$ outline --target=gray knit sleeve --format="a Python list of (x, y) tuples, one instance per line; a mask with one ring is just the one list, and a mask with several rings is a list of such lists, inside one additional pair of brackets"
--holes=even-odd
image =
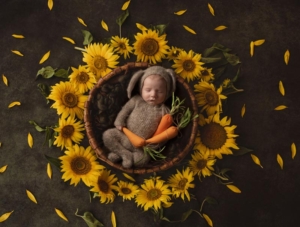
[(140, 96), (137, 95), (128, 100), (128, 101), (122, 108), (118, 114), (114, 122), (114, 125), (117, 126), (126, 126), (126, 122), (128, 117), (131, 113), (135, 107), (136, 105), (136, 103), (140, 97)]

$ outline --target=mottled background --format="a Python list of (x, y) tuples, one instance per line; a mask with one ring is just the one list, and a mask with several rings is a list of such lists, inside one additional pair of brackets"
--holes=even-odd
[[(185, 203), (178, 199), (172, 207), (165, 211), (165, 216), (172, 220), (179, 220), (182, 213), (191, 208), (198, 210), (204, 198), (209, 195), (218, 201), (218, 205), (212, 206), (205, 204), (203, 210), (212, 220), (215, 227), (270, 227), (297, 226), (300, 222), (299, 210), (300, 197), (298, 193), (300, 188), (299, 167), (300, 157), (291, 158), (291, 144), (294, 143), (300, 150), (299, 90), (300, 79), (298, 62), (300, 58), (299, 34), (300, 4), (298, 0), (230, 0), (226, 1), (216, 0), (208, 1), (216, 9), (214, 18), (209, 12), (206, 1), (194, 0), (179, 1), (165, 0), (160, 1), (132, 0), (129, 7), (130, 16), (122, 26), (122, 36), (130, 37), (138, 32), (135, 23), (140, 23), (146, 26), (153, 24), (169, 24), (167, 31), (168, 44), (201, 53), (216, 42), (232, 49), (242, 60), (242, 70), (236, 87), (243, 88), (244, 92), (229, 96), (226, 113), (237, 127), (236, 133), (240, 135), (237, 139), (238, 145), (253, 149), (253, 153), (260, 159), (263, 169), (254, 164), (249, 153), (243, 156), (227, 156), (216, 164), (221, 168), (230, 168), (234, 185), (241, 189), (241, 194), (234, 193), (225, 186), (216, 183), (214, 177), (206, 178), (201, 182), (195, 180), (197, 187), (190, 191), (198, 199)], [(48, 9), (46, 0), (1, 0), (0, 5), (0, 75), (4, 74), (9, 80), (8, 88), (0, 81), (0, 143), (0, 167), (8, 165), (7, 170), (0, 175), (0, 214), (15, 210), (9, 219), (0, 225), (12, 227), (17, 226), (44, 227), (63, 226), (87, 226), (82, 219), (73, 215), (78, 208), (81, 215), (86, 211), (92, 212), (98, 220), (106, 226), (111, 226), (110, 216), (113, 209), (117, 218), (117, 226), (207, 226), (206, 221), (194, 212), (184, 223), (154, 222), (152, 212), (143, 212), (133, 201), (122, 202), (122, 198), (118, 197), (113, 204), (100, 204), (97, 198), (90, 203), (88, 189), (81, 183), (76, 187), (62, 181), (60, 171), (53, 167), (53, 179), (49, 179), (46, 173), (46, 155), (57, 157), (62, 154), (59, 148), (43, 145), (44, 134), (37, 132), (27, 121), (34, 120), (43, 126), (55, 124), (58, 118), (54, 109), (50, 109), (37, 87), (38, 82), (53, 85), (57, 82), (58, 78), (34, 80), (40, 68), (50, 65), (56, 68), (76, 67), (82, 63), (82, 55), (73, 45), (62, 39), (63, 36), (71, 37), (81, 48), (83, 39), (81, 30), (85, 29), (90, 31), (98, 42), (113, 35), (118, 35), (118, 26), (115, 21), (121, 13), (122, 0), (67, 0), (61, 1), (55, 0), (52, 12)], [(250, 40), (266, 39), (265, 44), (255, 48), (254, 56), (250, 58), (249, 49)], [(177, 166), (159, 174), (165, 179), (183, 166)], [(54, 208), (62, 210), (69, 220), (69, 224), (56, 215)], [(26, 195), (26, 189), (31, 191), (37, 198), (38, 204), (31, 202)], [(27, 139), (28, 131), (33, 135), (34, 145), (32, 149), (28, 148)], [(45, 63), (39, 65), (40, 58), (51, 49), (51, 56)], [(284, 64), (283, 55), (288, 48), (291, 54), (289, 65)], [(281, 79), (286, 91), (285, 97), (279, 93), (278, 84)], [(276, 154), (280, 154), (284, 162), (284, 167), (282, 171), (276, 160)], [(187, 25), (196, 31), (198, 35), (193, 35), (184, 30), (182, 25)], [(20, 101), (22, 105), (8, 109), (7, 106), (13, 101)], [(102, 19), (108, 24), (109, 32), (103, 30), (100, 24)], [(218, 25), (226, 25), (228, 29), (221, 31), (213, 31)], [(273, 110), (277, 105), (287, 105), (287, 109), (280, 111)], [(26, 39), (14, 39), (11, 34), (23, 34)], [(187, 8), (185, 15), (177, 16), (173, 13)], [(85, 27), (78, 22), (77, 17), (82, 18), (89, 27)], [(10, 50), (18, 50), (23, 53), (23, 57), (13, 54)], [(246, 104), (246, 115), (241, 117), (241, 107)], [(146, 176), (136, 176), (137, 182), (141, 183)], [(112, 171), (124, 180), (120, 171)]]

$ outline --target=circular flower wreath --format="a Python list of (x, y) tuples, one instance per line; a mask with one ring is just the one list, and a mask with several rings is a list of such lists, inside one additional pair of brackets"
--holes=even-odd
[[(141, 31), (135, 35), (133, 43), (127, 38), (119, 36), (112, 36), (108, 41), (100, 43), (92, 42), (91, 34), (86, 31), (85, 35), (84, 48), (74, 47), (83, 53), (83, 63), (76, 68), (72, 67), (71, 73), (63, 69), (55, 70), (49, 66), (40, 70), (37, 74), (49, 79), (53, 75), (69, 79), (65, 82), (61, 81), (50, 88), (43, 84), (39, 84), (40, 91), (52, 102), (51, 108), (55, 108), (59, 116), (58, 125), (42, 128), (36, 122), (31, 121), (38, 131), (46, 131), (46, 139), (50, 146), (55, 145), (65, 151), (58, 159), (46, 156), (49, 162), (59, 167), (62, 173), (62, 179), (75, 186), (81, 181), (86, 185), (94, 196), (99, 198), (101, 203), (113, 203), (117, 195), (126, 200), (132, 200), (145, 211), (151, 209), (160, 219), (170, 221), (162, 215), (162, 209), (172, 206), (174, 199), (191, 200), (190, 189), (195, 187), (194, 178), (197, 174), (199, 179), (214, 176), (223, 184), (236, 193), (241, 191), (231, 183), (226, 170), (220, 170), (215, 167), (216, 162), (221, 160), (223, 155), (243, 154), (250, 150), (238, 146), (235, 139), (238, 135), (234, 133), (236, 125), (232, 125), (229, 116), (223, 116), (222, 105), (229, 95), (243, 90), (235, 88), (233, 84), (238, 78), (239, 68), (234, 76), (224, 74), (226, 68), (240, 65), (239, 58), (227, 48), (219, 44), (215, 44), (201, 54), (194, 51), (168, 45), (167, 35), (165, 31), (166, 26), (162, 25), (153, 26), (149, 28), (136, 24)], [(136, 184), (134, 179), (130, 175), (123, 173), (128, 181), (118, 180), (115, 174), (100, 163), (90, 146), (86, 147), (80, 146), (85, 134), (83, 120), (84, 104), (87, 99), (87, 95), (97, 81), (118, 66), (120, 57), (126, 60), (131, 55), (135, 56), (137, 61), (147, 62), (173, 68), (175, 72), (183, 78), (194, 87), (195, 95), (199, 108), (199, 128), (192, 153), (187, 165), (181, 171), (177, 169), (175, 173), (164, 180), (156, 175), (147, 179), (140, 185)], [(186, 212), (181, 221), (185, 220), (192, 211), (196, 212), (207, 221), (208, 225), (212, 226), (212, 222), (208, 215), (204, 214), (201, 205), (200, 212), (193, 210)], [(120, 28), (126, 17), (126, 12), (118, 18)], [(208, 196), (203, 202), (214, 202)], [(50, 167), (47, 174), (51, 175)], [(51, 76), (46, 73), (52, 72)]]

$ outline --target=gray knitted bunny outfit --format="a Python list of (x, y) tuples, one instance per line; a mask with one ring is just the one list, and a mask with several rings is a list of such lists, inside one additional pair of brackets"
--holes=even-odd
[[(143, 86), (144, 80), (151, 75), (160, 75), (166, 82), (167, 88), (167, 94), (166, 99), (170, 97), (175, 90), (175, 86), (176, 80), (174, 71), (170, 69), (166, 69), (160, 66), (152, 66), (145, 70), (141, 70), (135, 73), (130, 80), (127, 90), (129, 100), (122, 108), (114, 122), (114, 126), (124, 126), (137, 135), (146, 139), (150, 138), (155, 132), (159, 124), (162, 117), (170, 111), (168, 107), (164, 104), (156, 105), (150, 105), (139, 95), (131, 96), (132, 91), (137, 83), (139, 83), (140, 93)], [(113, 162), (117, 162), (121, 160), (124, 168), (130, 168), (133, 166), (142, 166), (148, 163), (150, 159), (149, 155), (144, 153), (143, 148), (137, 148), (132, 145), (125, 134), (116, 128), (107, 129), (103, 134), (103, 140), (104, 144), (109, 150), (108, 158)], [(160, 144), (153, 147), (158, 148)]]

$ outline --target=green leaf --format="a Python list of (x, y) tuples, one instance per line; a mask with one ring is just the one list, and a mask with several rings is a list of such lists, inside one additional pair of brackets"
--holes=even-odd
[(238, 89), (231, 83), (231, 84), (227, 86), (229, 87), (224, 88), (224, 90), (222, 92), (223, 95), (228, 96), (230, 94), (236, 93), (244, 91), (243, 89)]
[(213, 73), (215, 77), (215, 81), (216, 80), (220, 77), (222, 76), (226, 69), (226, 66), (221, 67), (216, 69), (213, 69)]
[(220, 44), (216, 43), (214, 43), (213, 45), (213, 49), (214, 48), (223, 52), (229, 52), (232, 50), (228, 48), (227, 48), (224, 46)]
[(213, 205), (217, 205), (218, 204), (217, 200), (211, 197), (207, 197), (209, 196), (205, 197), (205, 201), (210, 204)]
[(217, 62), (221, 60), (221, 58), (217, 58), (207, 57), (202, 57), (201, 60), (201, 62), (208, 64), (209, 63), (213, 63)]
[(238, 150), (233, 150), (233, 155), (236, 156), (244, 155), (245, 154), (254, 151), (250, 149), (247, 149), (249, 148), (239, 146), (240, 149)]
[(55, 76), (61, 78), (66, 78), (67, 79), (69, 75), (68, 76), (69, 72), (69, 68), (68, 70), (64, 69), (60, 69), (56, 71), (54, 75)]
[(49, 99), (46, 98), (51, 94), (50, 93), (50, 87), (48, 85), (40, 83), (40, 84), (37, 85), (38, 88), (41, 93), (46, 99), (46, 103), (48, 104), (49, 103)]
[(50, 163), (57, 167), (57, 168), (61, 169), (61, 161), (59, 159), (55, 158), (45, 155), (45, 157), (49, 162)]
[(159, 36), (160, 36), (164, 34), (165, 34), (166, 26), (167, 28), (168, 24), (159, 24), (161, 25), (150, 26), (151, 29), (152, 27), (152, 29), (157, 31)]
[(188, 210), (187, 212), (183, 213), (181, 218), (181, 222), (183, 222), (190, 216), (193, 211), (192, 209)]
[(240, 72), (240, 66), (235, 76), (232, 80), (232, 82), (238, 81), (236, 80), (238, 79)]
[(226, 53), (228, 52), (223, 52), (224, 55), (226, 59), (230, 64), (234, 66), (241, 63), (239, 57), (234, 54)]
[(47, 130), (38, 125), (35, 121), (31, 120), (29, 122), (30, 124), (35, 126), (35, 129), (39, 132), (40, 132)]
[(81, 215), (76, 214), (78, 213), (78, 208), (75, 214), (77, 216), (83, 218), (81, 219), (85, 219), (84, 220), (89, 227), (100, 227), (105, 226), (97, 220), (93, 215), (92, 213), (88, 212), (84, 212), (84, 215), (83, 216)]
[(86, 30), (82, 30), (82, 33), (84, 38), (83, 45), (87, 45), (91, 43), (93, 41), (93, 37), (91, 33), (90, 32)]
[(55, 72), (55, 68), (54, 70), (51, 66), (47, 66), (47, 67), (44, 68), (44, 67), (38, 71), (36, 78), (40, 75), (44, 78), (47, 79), (51, 78), (54, 74)]
[(126, 10), (124, 11), (123, 12), (116, 20), (116, 23), (121, 27), (124, 22), (129, 15), (129, 11), (128, 10)]

